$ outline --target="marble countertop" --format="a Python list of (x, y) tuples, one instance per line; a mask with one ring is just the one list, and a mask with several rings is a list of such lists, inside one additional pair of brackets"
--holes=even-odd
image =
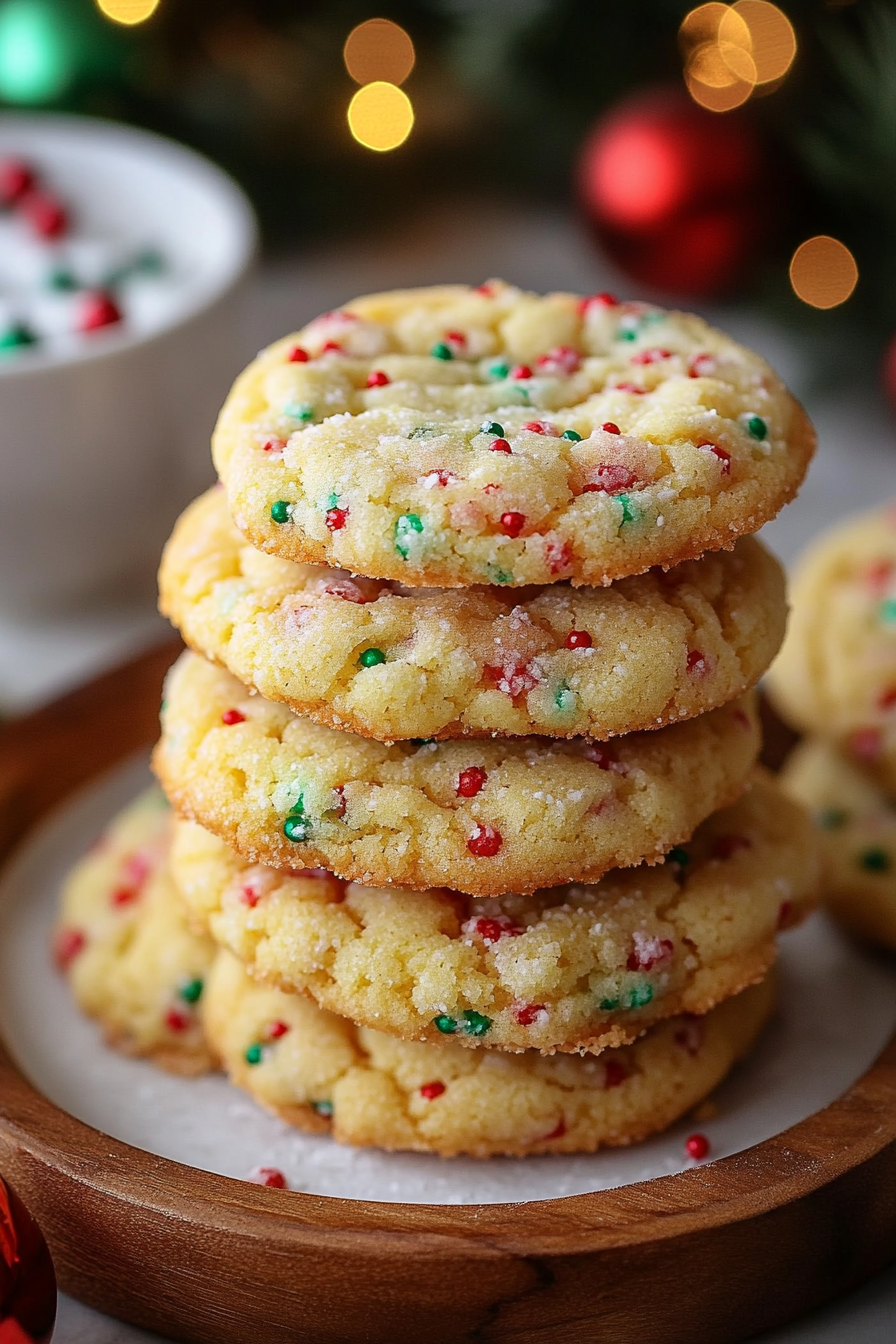
[[(264, 266), (256, 279), (245, 320), (245, 358), (266, 343), (357, 293), (448, 280), (475, 282), (497, 275), (533, 289), (565, 288), (587, 292), (608, 288), (631, 291), (596, 255), (586, 235), (568, 215), (457, 201), (382, 235), (348, 245), (322, 247)], [(842, 515), (896, 493), (896, 421), (880, 397), (864, 388), (825, 390), (815, 386), (809, 361), (789, 334), (764, 319), (736, 311), (713, 311), (707, 315), (767, 356), (805, 402), (819, 430), (820, 452), (802, 494), (763, 533), (768, 542), (788, 563), (817, 531)], [(31, 622), (0, 619), (0, 712), (23, 712), (166, 636), (166, 626), (147, 602), (112, 610), (68, 613), (62, 618)], [(851, 1295), (797, 1323), (762, 1337), (769, 1344), (889, 1344), (896, 1336), (896, 1266)], [(101, 1316), (63, 1295), (54, 1344), (160, 1344), (160, 1338)]]

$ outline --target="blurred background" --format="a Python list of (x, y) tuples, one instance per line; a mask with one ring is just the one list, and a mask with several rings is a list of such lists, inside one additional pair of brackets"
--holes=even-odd
[[(0, 0), (0, 128), (24, 114), (73, 114), (147, 129), (190, 146), (230, 173), (251, 201), (260, 224), (261, 258), (243, 298), (220, 391), (260, 346), (357, 293), (400, 285), (502, 278), (535, 289), (609, 290), (696, 309), (763, 351), (805, 400), (821, 431), (821, 456), (799, 501), (768, 529), (770, 542), (787, 560), (830, 519), (892, 491), (896, 453), (896, 7), (891, 0), (752, 0), (694, 5), (669, 0), (325, 0)], [(50, 619), (20, 612), (0, 618), (0, 708), (22, 709), (158, 633), (147, 583), (103, 603), (68, 603)], [(185, 501), (172, 489), (165, 526)]]

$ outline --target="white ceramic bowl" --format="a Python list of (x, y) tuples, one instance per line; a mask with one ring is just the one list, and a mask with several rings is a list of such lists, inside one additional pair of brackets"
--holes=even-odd
[(127, 127), (77, 116), (0, 114), (0, 158), (16, 155), (33, 162), (84, 223), (119, 231), (140, 245), (150, 239), (168, 260), (177, 282), (176, 302), (137, 329), (121, 325), (94, 332), (61, 350), (35, 348), (0, 360), (0, 609), (24, 613), (147, 591), (166, 535), (181, 507), (211, 481), (209, 438), (217, 412), (247, 352), (240, 333), (241, 301), (257, 245), (256, 223), (248, 200), (225, 174), (196, 154), (162, 138)]

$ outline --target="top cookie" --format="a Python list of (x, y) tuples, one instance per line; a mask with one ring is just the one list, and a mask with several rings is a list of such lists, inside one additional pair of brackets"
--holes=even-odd
[(727, 547), (774, 516), (798, 489), (814, 447), (814, 434), (805, 413), (765, 362), (696, 317), (600, 296), (533, 295), (496, 281), (476, 289), (455, 285), (360, 298), (264, 351), (237, 380), (218, 421), (212, 447), (235, 521), (251, 543), (289, 560), (326, 564), (410, 585), (457, 587), (486, 583), (510, 587), (561, 580), (596, 585)]
[(769, 674), (769, 688), (779, 713), (793, 726), (835, 741), (879, 778), (885, 787), (896, 791), (896, 507), (892, 506), (853, 518), (824, 534), (806, 553), (795, 574), (791, 592), (792, 612), (784, 645)]

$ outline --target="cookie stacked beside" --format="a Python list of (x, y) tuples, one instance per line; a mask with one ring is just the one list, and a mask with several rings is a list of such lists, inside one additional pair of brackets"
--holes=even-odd
[[(199, 1000), (208, 1040), (237, 1082), (296, 1123), (329, 1126), (345, 1141), (457, 1153), (581, 1151), (632, 1140), (667, 1124), (714, 1085), (757, 1032), (771, 1005), (767, 982), (778, 927), (800, 919), (814, 897), (814, 846), (808, 820), (754, 769), (760, 738), (751, 691), (784, 634), (784, 587), (778, 566), (750, 535), (796, 492), (814, 440), (804, 414), (765, 363), (695, 318), (601, 296), (533, 296), (497, 283), (383, 295), (358, 301), (264, 352), (239, 379), (220, 416), (213, 449), (224, 487), (195, 502), (176, 526), (160, 570), (161, 603), (192, 649), (170, 673), (155, 767), (177, 814), (171, 855), (155, 866), (183, 897), (193, 926), (223, 948)], [(306, 1063), (331, 1061), (311, 1080)]]
[(792, 616), (787, 638), (769, 677), (774, 704), (786, 721), (806, 736), (785, 765), (783, 786), (812, 810), (820, 831), (824, 855), (823, 896), (832, 913), (850, 932), (896, 951), (896, 510), (892, 505), (851, 519), (819, 537), (802, 560), (794, 576)]

